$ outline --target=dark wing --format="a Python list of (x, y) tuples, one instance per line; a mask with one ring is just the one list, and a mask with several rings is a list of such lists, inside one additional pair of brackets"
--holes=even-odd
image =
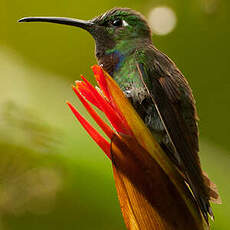
[(208, 222), (208, 212), (211, 216), (213, 215), (210, 207), (208, 191), (203, 179), (198, 152), (198, 134), (196, 110), (191, 90), (186, 80), (181, 73), (170, 59), (155, 48), (156, 47), (151, 46), (143, 51), (136, 51), (136, 64), (141, 79), (153, 101), (164, 126), (170, 141), (174, 149), (175, 158), (177, 159), (180, 170), (182, 171), (207, 222)]

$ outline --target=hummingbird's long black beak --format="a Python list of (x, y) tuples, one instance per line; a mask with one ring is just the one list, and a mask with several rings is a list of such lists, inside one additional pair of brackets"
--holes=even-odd
[(71, 18), (57, 17), (25, 17), (17, 21), (20, 22), (47, 22), (61, 24), (73, 26), (79, 27), (83, 29), (88, 30), (95, 24), (90, 21), (82, 20), (80, 20)]

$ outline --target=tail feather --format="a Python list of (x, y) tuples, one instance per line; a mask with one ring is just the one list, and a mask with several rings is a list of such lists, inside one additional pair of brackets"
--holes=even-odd
[(214, 219), (213, 213), (210, 205), (210, 201), (208, 193), (208, 188), (207, 191), (198, 190), (191, 182), (192, 181), (187, 181), (192, 193), (193, 193), (194, 197), (201, 212), (208, 226), (209, 226), (209, 217), (210, 215), (211, 219)]
[(209, 200), (213, 203), (220, 204), (222, 204), (222, 201), (217, 188), (216, 184), (213, 183), (209, 178), (206, 172), (203, 171), (203, 175), (204, 181), (208, 189), (209, 196)]
[(218, 204), (220, 204), (222, 203), (221, 198), (218, 192), (217, 187), (209, 178), (207, 174), (203, 170), (203, 176), (206, 187), (207, 188), (208, 196), (209, 197), (205, 196), (202, 197), (201, 194), (194, 194), (195, 197), (206, 222), (209, 224), (208, 217), (209, 216), (214, 222), (214, 217), (211, 206), (210, 207), (210, 202)]

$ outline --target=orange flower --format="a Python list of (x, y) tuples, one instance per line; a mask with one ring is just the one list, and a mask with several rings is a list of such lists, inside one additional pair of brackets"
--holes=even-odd
[[(198, 207), (191, 192), (185, 183), (183, 177), (172, 164), (167, 156), (153, 137), (150, 132), (124, 95), (113, 79), (99, 66), (95, 64), (92, 68), (100, 90), (95, 88), (82, 76), (82, 81), (77, 81), (73, 89), (76, 94), (84, 106), (99, 126), (111, 141), (109, 142), (90, 125), (88, 121), (82, 117), (72, 104), (67, 103), (74, 114), (79, 121), (92, 138), (112, 161), (115, 181), (121, 208), (127, 228), (132, 230), (173, 229), (177, 230), (192, 229), (205, 229), (207, 226), (203, 220)], [(102, 111), (107, 117), (114, 129), (104, 122), (97, 113), (87, 101), (88, 101)]]

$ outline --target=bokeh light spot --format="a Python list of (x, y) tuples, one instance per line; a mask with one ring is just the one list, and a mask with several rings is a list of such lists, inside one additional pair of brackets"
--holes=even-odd
[(150, 26), (154, 34), (161, 35), (165, 35), (173, 31), (174, 27), (175, 29), (177, 19), (175, 13), (171, 8), (163, 6), (159, 6), (161, 7), (156, 7), (154, 8), (150, 11), (148, 19), (149, 19)]

